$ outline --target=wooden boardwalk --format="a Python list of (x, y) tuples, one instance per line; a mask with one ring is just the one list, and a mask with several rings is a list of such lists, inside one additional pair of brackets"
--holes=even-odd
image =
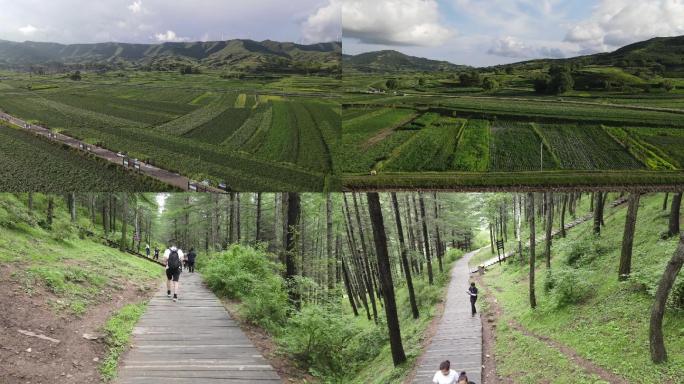
[(219, 383), (236, 384), (256, 383), (261, 384), (283, 383), (277, 373), (258, 351), (227, 312), (216, 296), (203, 285), (199, 274), (183, 272), (180, 279), (180, 300), (175, 303), (166, 296), (166, 284), (162, 285), (149, 303), (147, 310), (133, 331), (132, 346), (120, 363), (117, 384), (150, 384), (173, 383), (215, 384)]
[(474, 318), (471, 314), (469, 297), (466, 292), (469, 287), (469, 272), (468, 263), (470, 259), (477, 251), (468, 253), (456, 262), (451, 272), (451, 276), (446, 299), (444, 312), (440, 320), (435, 334), (426, 349), (419, 358), (419, 363), (413, 382), (415, 384), (425, 384), (432, 383), (433, 376), (438, 369), (441, 361), (450, 360), (451, 368), (459, 372), (466, 371), (470, 380), (481, 384), (482, 350), (482, 328), (479, 313)]

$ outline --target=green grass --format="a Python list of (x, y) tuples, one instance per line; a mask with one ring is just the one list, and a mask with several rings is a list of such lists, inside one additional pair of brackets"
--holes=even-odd
[(137, 304), (129, 304), (120, 309), (118, 312), (108, 319), (104, 327), (106, 337), (105, 342), (107, 346), (107, 353), (99, 368), (103, 381), (108, 382), (116, 377), (119, 358), (128, 347), (131, 334), (135, 325), (146, 310), (147, 303), (139, 303)]
[[(537, 310), (530, 310), (528, 300), (527, 268), (512, 263), (500, 268), (494, 268), (485, 277), (486, 284), (499, 289), (490, 290), (502, 306), (506, 317), (511, 317), (536, 334), (550, 338), (572, 348), (583, 357), (631, 382), (652, 383), (675, 382), (684, 375), (684, 313), (670, 308), (665, 312), (664, 333), (670, 359), (668, 363), (657, 365), (650, 361), (648, 345), (648, 324), (653, 291), (677, 243), (676, 239), (662, 240), (660, 234), (667, 228), (667, 214), (661, 210), (663, 194), (643, 196), (638, 216), (632, 263), (632, 278), (626, 282), (617, 282), (617, 268), (625, 216), (625, 208), (618, 209), (616, 213), (605, 218), (606, 224), (598, 244), (589, 248), (577, 268), (567, 265), (567, 256), (576, 245), (591, 243), (591, 222), (583, 224), (568, 232), (568, 238), (554, 241), (552, 252), (552, 269), (556, 274), (568, 270), (581, 276), (579, 282), (589, 288), (578, 303), (559, 307), (557, 291), (544, 292), (545, 268), (541, 259), (537, 269), (536, 289), (538, 305)], [(496, 357), (503, 361), (497, 365), (507, 368), (508, 372), (534, 370), (512, 353)], [(555, 380), (571, 380), (571, 372), (559, 370)], [(535, 347), (535, 354), (544, 349)], [(507, 337), (500, 329), (497, 334)]]

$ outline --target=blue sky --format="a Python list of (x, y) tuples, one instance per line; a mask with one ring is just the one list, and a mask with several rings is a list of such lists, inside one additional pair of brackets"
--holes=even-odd
[(65, 43), (84, 43), (114, 41), (120, 42), (153, 43), (168, 41), (201, 41), (237, 38), (266, 39), (307, 43), (336, 40), (341, 37), (340, 14), (340, 3), (335, 0), (246, 0), (126, 0), (0, 0), (0, 39), (16, 41), (32, 40)]
[(584, 54), (611, 51), (630, 43), (658, 36), (684, 35), (684, 0), (383, 0), (344, 0), (342, 8), (343, 46), (344, 53), (353, 54), (384, 49), (394, 49), (412, 55), (450, 61), (455, 63), (482, 66), (513, 62), (544, 57), (568, 57)]

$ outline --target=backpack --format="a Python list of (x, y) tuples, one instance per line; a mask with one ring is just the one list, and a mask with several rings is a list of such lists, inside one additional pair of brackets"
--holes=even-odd
[(177, 251), (176, 250), (172, 250), (169, 256), (168, 263), (168, 268), (171, 269), (179, 269), (181, 266), (180, 259)]

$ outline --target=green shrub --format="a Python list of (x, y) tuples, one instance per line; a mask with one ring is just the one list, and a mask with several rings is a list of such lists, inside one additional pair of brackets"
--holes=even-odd
[(599, 239), (594, 238), (586, 241), (576, 241), (567, 244), (562, 251), (565, 255), (566, 264), (569, 266), (576, 267), (585, 266), (591, 264), (596, 258), (604, 255), (608, 252), (608, 248), (604, 245), (603, 245)]
[(242, 304), (240, 310), (247, 320), (259, 325), (272, 332), (277, 331), (277, 326), (283, 324), (286, 318), (288, 310), (287, 294), (281, 274), (281, 266), (273, 261), (274, 257), (262, 250), (240, 245), (233, 245), (226, 251), (208, 256), (199, 257), (197, 266), (202, 272), (206, 282), (213, 291), (228, 298), (240, 300)]
[(568, 268), (559, 268), (555, 270), (553, 278), (554, 287), (551, 291), (553, 300), (556, 308), (562, 308), (571, 304), (575, 304), (580, 302), (587, 298), (590, 292), (589, 285), (586, 278), (586, 273), (576, 269)]
[(555, 288), (556, 284), (555, 278), (551, 269), (547, 269), (544, 281), (544, 292), (548, 293)]

